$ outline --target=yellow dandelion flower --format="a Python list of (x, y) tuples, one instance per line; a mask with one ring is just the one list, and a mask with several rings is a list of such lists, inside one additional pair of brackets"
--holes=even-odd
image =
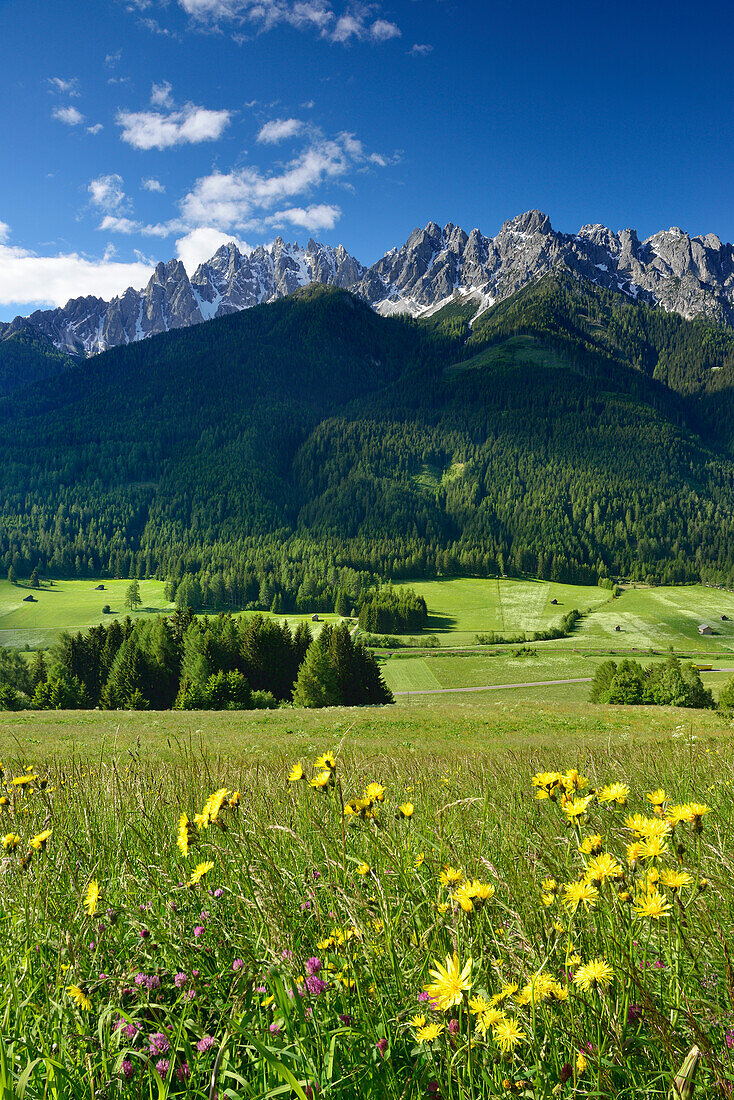
[(473, 898), (475, 905), (482, 904), (492, 899), (495, 895), (495, 889), (494, 885), (476, 880), (472, 880), (471, 886), (473, 894)]
[(694, 831), (698, 832), (702, 831), (702, 819), (704, 815), (710, 812), (710, 808), (706, 804), (692, 803), (686, 803), (683, 808), (687, 814), (687, 819), (693, 827)]
[(12, 832), (3, 836), (2, 843), (3, 849), (6, 851), (14, 851), (20, 843), (20, 836)]
[(643, 851), (643, 847), (641, 841), (636, 841), (626, 846), (627, 861), (630, 866), (634, 866), (642, 857)]
[(542, 889), (546, 892), (554, 893), (558, 892), (559, 887), (557, 882), (554, 878), (546, 877), (542, 883)]
[(361, 876), (366, 876), (370, 871), (370, 865), (364, 862), (360, 862), (355, 869), (355, 873)]
[(677, 825), (688, 820), (688, 815), (687, 808), (683, 805), (672, 805), (667, 808), (666, 813), (666, 819), (669, 823), (672, 829)]
[(453, 888), (463, 881), (464, 876), (461, 869), (450, 866), (446, 866), (440, 874), (439, 881), (443, 887)]
[(603, 958), (597, 958), (580, 967), (574, 975), (574, 984), (584, 991), (590, 991), (597, 988), (604, 989), (610, 984), (614, 976), (614, 971)]
[(651, 890), (645, 894), (639, 894), (635, 900), (633, 911), (639, 917), (645, 917), (656, 920), (663, 916), (667, 916), (671, 909), (671, 907), (664, 895), (656, 890)]
[(89, 916), (93, 916), (96, 911), (100, 894), (100, 889), (96, 879), (92, 879), (87, 888), (83, 903), (86, 911)]
[(559, 982), (555, 981), (551, 989), (551, 996), (554, 1001), (559, 1002), (564, 1002), (568, 1000), (569, 994), (569, 990), (567, 986), (563, 986)]
[(318, 950), (323, 951), (329, 950), (330, 948), (334, 946), (334, 941), (333, 937), (328, 937), (317, 941), (316, 946)]
[(228, 805), (231, 810), (235, 810), (239, 807), (241, 800), (241, 794), (239, 790), (236, 791), (235, 790), (229, 799)]
[(585, 814), (590, 804), (594, 799), (594, 795), (590, 795), (574, 800), (566, 800), (562, 805), (562, 810), (569, 820), (574, 820)]
[(655, 791), (647, 792), (646, 797), (653, 807), (659, 807), (663, 805), (667, 799), (667, 795), (664, 789), (658, 787)]
[(26, 774), (13, 779), (12, 782), (12, 786), (18, 788), (26, 786), (38, 780), (38, 775)]
[(309, 787), (316, 789), (325, 789), (330, 782), (332, 773), (329, 769), (320, 772), (314, 776), (309, 781)]
[(92, 1007), (91, 1002), (83, 986), (71, 985), (67, 988), (67, 992), (76, 1004), (84, 1011), (89, 1011)]
[(464, 883), (455, 891), (454, 896), (461, 909), (466, 913), (471, 913), (475, 909), (472, 901), (474, 894), (471, 883)]
[(425, 859), (425, 853), (421, 852), (416, 857), (414, 863), (414, 867), (416, 870), (421, 867)]
[(189, 841), (189, 820), (186, 813), (181, 813), (179, 820), (179, 824), (177, 836), (177, 845), (184, 857), (188, 855)]
[(650, 818), (644, 815), (639, 814), (629, 815), (625, 820), (625, 824), (627, 828), (634, 832), (640, 837), (646, 839), (653, 836), (664, 837), (670, 833), (672, 827), (669, 821), (658, 818)]
[(515, 1020), (510, 1018), (498, 1021), (493, 1028), (493, 1036), (495, 1041), (503, 1053), (512, 1053), (517, 1045), (527, 1039), (526, 1035), (519, 1026)]
[(588, 778), (582, 775), (575, 769), (570, 769), (562, 775), (561, 780), (563, 786), (566, 791), (580, 790), (585, 789), (588, 785)]
[(436, 907), (438, 912), (443, 915), (447, 913), (449, 909), (449, 905), (446, 903), (437, 903)]
[(551, 976), (546, 973), (538, 973), (531, 978), (529, 982), (525, 985), (516, 998), (517, 1003), (522, 1006), (532, 1004), (541, 1003), (551, 997), (555, 985), (555, 981)]
[(692, 876), (686, 872), (678, 870), (672, 870), (667, 868), (663, 868), (660, 873), (660, 880), (662, 884), (674, 891), (681, 889), (682, 887), (692, 885), (694, 880)]
[(653, 859), (661, 857), (669, 850), (667, 845), (662, 837), (653, 835), (645, 839), (640, 846), (640, 855), (642, 859)]
[(416, 1039), (422, 1043), (429, 1043), (434, 1041), (441, 1034), (445, 1026), (441, 1023), (432, 1023), (420, 1028), (416, 1033)]
[(32, 838), (29, 842), (30, 848), (34, 850), (38, 850), (45, 849), (47, 842), (52, 834), (52, 829), (47, 829)]
[(622, 867), (619, 863), (612, 855), (605, 853), (590, 859), (587, 865), (585, 877), (587, 881), (596, 884), (602, 883), (608, 879), (617, 879), (621, 878), (624, 872)]
[(579, 851), (585, 855), (596, 855), (601, 852), (603, 844), (602, 836), (599, 834), (593, 834), (584, 838), (579, 847)]
[(414, 807), (413, 803), (409, 802), (403, 802), (398, 808), (400, 815), (405, 819), (411, 818), (414, 813)]
[(491, 1007), (489, 1002), (482, 995), (478, 995), (469, 999), (468, 1004), (469, 1012), (472, 1014), (477, 1015), (485, 1011)]
[(622, 806), (626, 804), (629, 797), (630, 791), (628, 786), (619, 782), (606, 785), (595, 793), (600, 803), (609, 803), (614, 802)]
[(583, 1073), (587, 1067), (587, 1060), (582, 1052), (579, 1052), (576, 1059), (576, 1069), (579, 1074)]
[(199, 883), (204, 875), (206, 875), (214, 866), (214, 861), (200, 862), (192, 872), (187, 885), (191, 887)]
[(416, 1014), (410, 1018), (408, 1022), (413, 1028), (418, 1029), (423, 1028), (426, 1024), (426, 1019), (425, 1015), (420, 1014)]
[(222, 788), (213, 793), (207, 802), (208, 808), (209, 819), (212, 823), (216, 821), (223, 803), (230, 792), (226, 788)]
[(545, 907), (549, 907), (555, 904), (556, 900), (556, 896), (553, 894), (549, 894), (543, 893), (541, 896), (542, 903)]
[(425, 986), (424, 990), (428, 993), (435, 1007), (441, 1011), (446, 1011), (452, 1007), (461, 1003), (463, 993), (468, 991), (471, 986), (470, 977), (473, 959), (469, 957), (462, 968), (458, 955), (454, 953), (453, 957), (447, 956), (445, 966), (434, 960), (434, 969), (429, 971), (430, 975), (434, 980), (431, 984)]
[(493, 1028), (501, 1022), (507, 1019), (506, 1015), (500, 1010), (489, 1005), (485, 1010), (478, 1015), (476, 1022), (477, 1029), (483, 1038)]
[(557, 772), (540, 772), (533, 776), (531, 780), (532, 785), (549, 791), (562, 783), (562, 777), (561, 773)]
[(582, 881), (570, 884), (564, 886), (564, 905), (574, 913), (582, 903), (585, 909), (594, 908), (598, 895), (598, 890), (588, 882)]
[(326, 752), (319, 756), (318, 756), (315, 762), (315, 768), (319, 769), (323, 769), (327, 768), (334, 771), (336, 767), (336, 762), (333, 753), (329, 752)]
[(376, 782), (372, 782), (365, 788), (364, 795), (365, 798), (372, 802), (384, 802), (385, 794), (385, 788), (380, 784)]
[(304, 778), (304, 771), (301, 763), (297, 761), (291, 768), (288, 778), (288, 782), (298, 782)]

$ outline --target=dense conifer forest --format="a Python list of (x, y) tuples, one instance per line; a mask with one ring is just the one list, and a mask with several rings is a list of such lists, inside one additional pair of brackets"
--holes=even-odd
[(561, 273), (546, 277), (469, 323), (473, 306), (450, 306), (426, 322), (380, 317), (348, 293), (314, 286), (282, 301), (106, 353), (0, 398), (0, 559), (16, 575), (162, 577), (179, 605), (212, 610), (245, 607), (290, 611), (356, 610), (362, 592), (385, 580), (446, 574), (528, 573), (555, 580), (590, 582), (612, 575), (663, 583), (702, 579), (734, 585), (734, 332), (644, 306)]

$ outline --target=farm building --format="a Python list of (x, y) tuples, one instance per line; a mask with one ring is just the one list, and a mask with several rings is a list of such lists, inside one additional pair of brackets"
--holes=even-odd
[(550, 601), (551, 603), (551, 605), (557, 605), (558, 603), (557, 598), (556, 600), (555, 598)]
[(105, 588), (104, 584), (99, 584), (99, 585), (95, 587), (95, 591), (103, 591), (106, 589)]
[(615, 632), (619, 632), (621, 631), (621, 627), (620, 625), (616, 625), (615, 628)]
[(698, 628), (699, 635), (712, 635), (713, 631), (711, 627), (706, 624), (701, 624)]
[(318, 614), (313, 614), (312, 617), (312, 621), (315, 622), (319, 622), (320, 620)]
[(27, 595), (29, 596), (24, 597), (23, 602), (37, 602), (36, 598), (31, 594)]

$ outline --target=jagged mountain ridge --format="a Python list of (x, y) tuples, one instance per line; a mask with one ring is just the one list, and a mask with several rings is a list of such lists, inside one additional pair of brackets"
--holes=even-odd
[(583, 226), (576, 235), (555, 232), (548, 216), (535, 209), (505, 222), (495, 237), (486, 237), (476, 228), (469, 233), (449, 222), (442, 230), (435, 222), (413, 232), (401, 248), (394, 248), (368, 269), (340, 246), (333, 248), (310, 240), (305, 249), (278, 239), (269, 247), (260, 246), (247, 256), (232, 242), (221, 247), (209, 261), (199, 266), (190, 280), (181, 261), (160, 262), (144, 291), (131, 289), (108, 303), (96, 297), (73, 299), (63, 308), (38, 312), (0, 327), (0, 340), (30, 325), (61, 351), (83, 357), (162, 332), (199, 323), (281, 298), (312, 282), (353, 290), (381, 314), (404, 313), (425, 317), (455, 298), (476, 302), (476, 316), (553, 270), (563, 269), (582, 279), (688, 318), (703, 317), (718, 324), (734, 326), (734, 247), (712, 234), (692, 238), (676, 227), (657, 233), (641, 242), (633, 229), (614, 232), (602, 225)]

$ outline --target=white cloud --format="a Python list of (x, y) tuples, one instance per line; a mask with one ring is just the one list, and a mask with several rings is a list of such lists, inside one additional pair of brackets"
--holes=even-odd
[(265, 173), (255, 167), (247, 167), (226, 173), (216, 172), (199, 179), (180, 204), (183, 221), (190, 225), (214, 225), (223, 230), (235, 228), (254, 228), (262, 212), (283, 201), (305, 193), (322, 184), (342, 177), (352, 168), (363, 165), (369, 161), (361, 142), (350, 133), (343, 133), (332, 139), (320, 139), (313, 141), (280, 171)]
[(257, 141), (261, 143), (274, 144), (293, 137), (299, 134), (303, 130), (304, 126), (303, 122), (294, 118), (288, 119), (276, 119), (264, 124), (257, 135)]
[(111, 53), (106, 55), (104, 60), (104, 64), (109, 67), (113, 67), (120, 61), (122, 53), (122, 49), (120, 47), (115, 53)]
[(153, 270), (153, 265), (141, 262), (125, 263), (112, 261), (108, 251), (104, 259), (93, 259), (74, 253), (51, 256), (38, 256), (26, 250), (3, 243), (7, 236), (7, 226), (0, 222), (5, 232), (0, 231), (0, 304), (21, 306), (36, 303), (52, 306), (64, 306), (70, 298), (93, 295), (108, 299), (120, 294), (129, 286), (142, 287), (148, 282)]
[(127, 235), (139, 234), (144, 236), (167, 237), (174, 231), (172, 224), (145, 224), (125, 216), (106, 215), (97, 228), (101, 231), (115, 232)]
[(90, 181), (88, 188), (91, 203), (99, 209), (107, 213), (118, 211), (126, 204), (126, 197), (123, 187), (123, 178), (118, 174), (115, 173), (98, 177)]
[(434, 48), (432, 45), (423, 43), (424, 44), (415, 43), (408, 52), (410, 56), (425, 56), (432, 52)]
[(97, 123), (93, 125), (86, 128), (88, 134), (95, 135), (101, 131), (102, 131), (104, 127), (101, 123)]
[(52, 117), (59, 121), (71, 126), (75, 126), (84, 122), (84, 115), (80, 113), (76, 107), (71, 106), (65, 107), (58, 107), (53, 110)]
[(0, 221), (0, 244), (5, 242), (9, 236), (10, 232), (10, 228), (8, 224)]
[(171, 107), (173, 103), (171, 92), (173, 91), (170, 82), (164, 81), (159, 84), (153, 83), (151, 91), (150, 101), (152, 105), (162, 107)]
[(166, 188), (157, 178), (148, 178), (141, 180), (141, 188), (144, 190), (155, 193), (165, 193)]
[[(346, 43), (353, 39), (378, 42), (400, 37), (401, 31), (396, 24), (375, 16), (380, 9), (376, 2), (352, 4), (345, 13), (337, 16), (331, 0), (178, 0), (180, 6), (197, 22), (215, 25), (228, 22), (244, 26), (251, 25), (259, 32), (268, 31), (279, 25), (285, 24), (300, 30), (315, 30), (320, 36), (337, 43)], [(243, 36), (239, 32), (235, 37), (240, 42)]]
[(67, 80), (57, 77), (53, 77), (46, 80), (52, 91), (58, 94), (64, 94), (73, 97), (79, 97), (80, 95), (78, 78), (72, 78)]
[(266, 221), (269, 226), (276, 227), (288, 225), (304, 228), (311, 232), (315, 232), (325, 229), (333, 229), (341, 214), (340, 207), (323, 204), (316, 205), (312, 204), (305, 208), (301, 207), (293, 207), (279, 211), (268, 217)]
[(134, 112), (118, 111), (116, 118), (117, 123), (122, 129), (121, 139), (136, 148), (143, 150), (162, 149), (189, 143), (193, 144), (218, 139), (230, 121), (231, 113), (227, 110), (210, 110), (187, 103), (181, 110), (173, 111), (166, 115), (152, 111)]
[(378, 19), (371, 24), (368, 32), (370, 37), (376, 41), (386, 41), (394, 38), (401, 37), (401, 32), (399, 27), (395, 23), (382, 19)]
[(192, 276), (197, 267), (202, 263), (208, 261), (221, 246), (231, 241), (235, 243), (241, 252), (248, 253), (252, 251), (252, 247), (245, 242), (233, 236), (210, 226), (201, 226), (191, 231), (176, 241), (176, 253), (178, 258), (184, 265), (188, 274)]

